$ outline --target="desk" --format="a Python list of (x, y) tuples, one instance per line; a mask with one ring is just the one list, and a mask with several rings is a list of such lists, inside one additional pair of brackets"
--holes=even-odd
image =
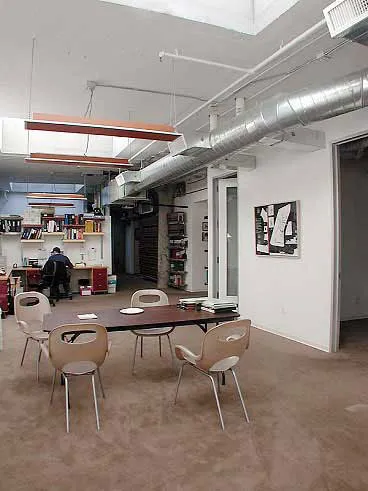
[[(92, 287), (92, 293), (107, 293), (108, 289), (107, 272), (107, 266), (84, 266), (82, 267), (76, 267), (71, 270), (71, 291), (74, 293), (79, 293), (79, 289), (78, 280), (84, 278), (89, 280), (89, 283)], [(12, 268), (11, 273), (15, 276), (23, 276), (24, 291), (29, 291), (28, 284), (29, 282), (37, 283), (36, 278), (37, 275), (40, 280), (41, 268), (23, 267)], [(0, 278), (4, 280), (5, 276)]]
[(120, 308), (115, 308), (96, 311), (92, 308), (90, 313), (96, 314), (98, 318), (85, 321), (81, 321), (76, 315), (87, 313), (86, 309), (73, 312), (54, 312), (44, 317), (44, 330), (49, 332), (57, 326), (66, 324), (95, 323), (101, 324), (106, 327), (108, 332), (121, 331), (128, 331), (134, 329), (145, 329), (162, 327), (194, 325), (199, 326), (205, 333), (209, 323), (218, 323), (233, 320), (239, 317), (239, 313), (231, 312), (214, 314), (204, 311), (191, 311), (180, 309), (175, 305), (170, 305), (166, 306), (150, 307), (144, 309), (144, 313), (129, 315), (119, 313)]

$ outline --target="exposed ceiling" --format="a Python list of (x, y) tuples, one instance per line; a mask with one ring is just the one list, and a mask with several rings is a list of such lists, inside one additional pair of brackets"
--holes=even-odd
[[(287, 12), (256, 36), (242, 34), (221, 28), (148, 11), (92, 0), (0, 0), (0, 60), (0, 117), (27, 117), (30, 103), (32, 112), (39, 112), (80, 116), (85, 113), (89, 99), (88, 80), (172, 93), (188, 94), (207, 100), (238, 77), (240, 73), (219, 68), (178, 61), (159, 61), (158, 53), (162, 50), (181, 53), (186, 55), (244, 67), (252, 67), (291, 39), (322, 19), (322, 10), (332, 0), (301, 0)], [(339, 41), (332, 40), (328, 34), (314, 44), (279, 66), (267, 75), (282, 73), (307, 62), (304, 68), (278, 86), (266, 90), (274, 80), (267, 80), (250, 86), (240, 92), (254, 103), (261, 97), (267, 97), (277, 92), (286, 92), (321, 83), (366, 66), (367, 48), (356, 44), (350, 44), (335, 52), (330, 60), (322, 56), (319, 62), (309, 63), (310, 58), (337, 45)], [(174, 105), (171, 96), (100, 87), (96, 87), (91, 117), (164, 123), (177, 120), (197, 107), (201, 102), (176, 96)], [(0, 175), (23, 176), (21, 180), (34, 179), (44, 182), (57, 176), (81, 182), (82, 177), (79, 169), (57, 169), (57, 174), (50, 175), (52, 168), (31, 170), (19, 159), (0, 158)], [(204, 111), (178, 129), (187, 133), (195, 133), (198, 128), (207, 132), (208, 112)], [(29, 101), (32, 37), (36, 38), (32, 97)], [(148, 158), (166, 150), (166, 144), (156, 144), (143, 156)], [(219, 113), (228, 111), (235, 104), (233, 97), (218, 104)], [(125, 150), (128, 157), (143, 144), (136, 142)], [(222, 120), (233, 116), (233, 110)], [(265, 90), (264, 94), (256, 95), (259, 90)]]

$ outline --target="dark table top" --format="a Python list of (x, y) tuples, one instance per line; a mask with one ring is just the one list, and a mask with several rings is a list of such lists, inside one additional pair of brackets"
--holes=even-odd
[[(238, 318), (239, 314), (235, 312), (230, 312), (213, 314), (205, 311), (192, 311), (180, 309), (175, 305), (152, 307), (145, 308), (143, 313), (130, 315), (120, 313), (120, 308), (113, 308), (102, 310), (92, 310), (88, 312), (86, 310), (57, 312), (49, 314), (45, 317), (44, 324), (44, 331), (50, 331), (60, 325), (70, 324), (91, 323), (95, 323), (102, 324), (109, 331), (122, 331), (134, 329), (165, 327), (196, 324), (206, 327), (208, 323), (213, 323), (229, 321)], [(93, 313), (97, 315), (97, 319), (85, 320), (80, 320), (77, 315), (86, 313)]]

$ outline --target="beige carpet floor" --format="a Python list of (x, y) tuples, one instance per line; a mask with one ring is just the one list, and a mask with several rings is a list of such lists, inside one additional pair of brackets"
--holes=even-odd
[[(102, 369), (107, 399), (99, 398), (101, 431), (96, 431), (89, 378), (71, 381), (71, 433), (66, 435), (63, 386), (57, 385), (53, 406), (49, 406), (52, 369), (44, 358), (41, 364), (41, 381), (37, 384), (35, 376), (35, 348), (29, 350), (23, 367), (18, 366), (25, 338), (17, 329), (13, 316), (4, 321), (4, 349), (0, 354), (0, 489), (6, 491), (142, 490), (155, 491), (290, 491), (304, 490), (327, 491), (368, 491), (368, 357), (365, 349), (354, 346), (332, 355), (253, 329), (250, 349), (239, 365), (239, 379), (246, 397), (251, 423), (245, 422), (230, 379), (221, 394), (226, 431), (221, 431), (211, 388), (207, 379), (188, 368), (184, 376), (177, 406), (172, 406), (176, 377), (171, 368), (168, 346), (164, 345), (163, 358), (159, 358), (157, 343), (146, 341), (143, 359), (137, 359), (136, 376), (130, 375), (134, 338), (130, 333), (111, 333), (112, 350)], [(60, 302), (54, 310), (66, 310), (85, 306), (86, 313), (105, 306), (128, 306), (130, 294), (139, 285), (131, 283), (131, 288), (114, 295), (77, 298)], [(197, 349), (203, 334), (197, 326), (175, 329), (173, 341)], [(172, 290), (170, 296), (173, 303), (179, 295)]]

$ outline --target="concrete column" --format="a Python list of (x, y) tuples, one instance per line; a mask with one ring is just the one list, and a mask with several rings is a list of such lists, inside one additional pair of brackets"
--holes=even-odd
[[(168, 238), (167, 215), (172, 209), (168, 207), (159, 206), (158, 215), (158, 274), (157, 287), (160, 289), (165, 289), (168, 285), (169, 270), (168, 251)], [(158, 191), (159, 203), (164, 204), (173, 204), (173, 190), (171, 186), (166, 186)]]

